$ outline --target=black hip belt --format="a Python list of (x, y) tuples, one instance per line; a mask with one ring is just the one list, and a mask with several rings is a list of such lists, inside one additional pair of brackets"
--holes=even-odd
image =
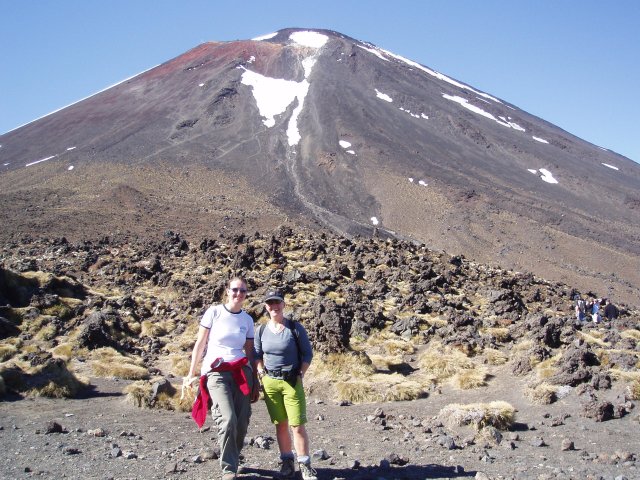
[(265, 369), (268, 376), (275, 379), (279, 379), (289, 381), (297, 379), (299, 372), (296, 368), (296, 370), (269, 369)]

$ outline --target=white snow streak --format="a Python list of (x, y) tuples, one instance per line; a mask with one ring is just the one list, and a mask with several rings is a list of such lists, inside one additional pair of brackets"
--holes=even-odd
[(31, 166), (39, 163), (44, 162), (51, 159), (56, 157), (58, 155), (53, 155), (43, 159), (26, 164), (25, 167)]
[(482, 97), (487, 98), (494, 101), (498, 103), (503, 103), (496, 98), (484, 93), (478, 91), (468, 86), (454, 80), (438, 72), (434, 71), (406, 58), (383, 49), (380, 49), (381, 51), (390, 56), (406, 63), (411, 66), (416, 68), (437, 78), (451, 84), (463, 89), (468, 90)]
[(328, 40), (327, 36), (316, 32), (308, 31), (301, 31), (292, 33), (289, 38), (300, 45), (318, 49), (325, 45)]
[(371, 217), (371, 221), (373, 225), (378, 225), (379, 223), (378, 219), (375, 217)]
[(253, 38), (252, 40), (257, 41), (267, 40), (277, 36), (278, 32), (274, 32), (265, 35)]
[(72, 165), (70, 166), (69, 166), (67, 170), (70, 171), (74, 169), (74, 166)]
[(375, 55), (381, 59), (385, 61), (389, 62), (390, 60), (383, 56), (381, 52), (378, 50), (374, 48), (369, 48), (362, 45), (356, 45), (359, 47)]
[(534, 136), (531, 137), (536, 141), (540, 142), (541, 143), (548, 144), (549, 142), (547, 140)]
[(469, 103), (468, 100), (462, 97), (443, 94), (443, 98), (453, 101), (461, 105), (471, 111), (487, 118), (491, 119), (504, 126), (511, 128), (511, 125), (508, 123), (500, 120), (494, 116), (490, 113), (485, 111), (480, 108)]
[(340, 146), (345, 149), (350, 147), (351, 145), (351, 143), (343, 140), (340, 140), (339, 143)]
[(542, 174), (541, 179), (546, 182), (549, 183), (553, 184), (557, 184), (558, 182), (553, 176), (551, 172), (545, 169), (539, 169), (539, 170)]
[(540, 177), (545, 182), (553, 184), (557, 184), (558, 182), (553, 176), (553, 175), (549, 170), (542, 168), (538, 170), (535, 169), (526, 169), (533, 174), (538, 174), (538, 171), (542, 174)]
[(606, 163), (602, 163), (603, 166), (610, 168), (617, 171), (619, 170), (619, 168), (612, 165)]
[(376, 89), (375, 88), (376, 96), (379, 98), (388, 102), (393, 102), (393, 99), (389, 96), (388, 95), (383, 93)]

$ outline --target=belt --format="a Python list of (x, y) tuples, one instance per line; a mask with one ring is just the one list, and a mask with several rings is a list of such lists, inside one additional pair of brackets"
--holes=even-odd
[(271, 369), (272, 370), (265, 369), (268, 376), (275, 379), (279, 379), (287, 381), (295, 379), (298, 377), (298, 370), (293, 370)]

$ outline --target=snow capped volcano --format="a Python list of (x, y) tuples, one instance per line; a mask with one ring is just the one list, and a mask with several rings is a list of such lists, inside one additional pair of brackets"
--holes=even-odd
[[(219, 229), (255, 231), (285, 222), (347, 234), (402, 236), (424, 242), (427, 246), (563, 280), (574, 279), (580, 286), (595, 283), (626, 296), (640, 283), (640, 167), (632, 161), (588, 143), (502, 99), (380, 47), (329, 30), (289, 28), (249, 40), (204, 43), (171, 60), (0, 137), (0, 184), (8, 235), (29, 233), (42, 223), (59, 235), (78, 236), (118, 229), (150, 234), (165, 226), (196, 235)], [(68, 220), (70, 210), (83, 217), (81, 222)], [(122, 216), (131, 215), (132, 223), (122, 228)], [(136, 197), (123, 199), (123, 191)]]

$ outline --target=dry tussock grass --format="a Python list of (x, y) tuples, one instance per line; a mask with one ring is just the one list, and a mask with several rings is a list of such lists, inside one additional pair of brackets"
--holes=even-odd
[(530, 340), (524, 340), (520, 342), (516, 343), (512, 346), (512, 351), (515, 353), (520, 353), (529, 351), (534, 345), (534, 341), (529, 339)]
[(437, 379), (441, 381), (452, 377), (463, 370), (471, 370), (476, 368), (476, 364), (460, 351), (449, 347), (444, 348), (441, 344), (433, 344), (419, 357), (419, 365), (424, 372), (434, 376)]
[(486, 348), (483, 353), (487, 363), (494, 366), (506, 364), (508, 360), (508, 356), (503, 352), (499, 350), (490, 348)]
[(122, 392), (126, 394), (125, 400), (140, 408), (150, 408), (184, 412), (191, 411), (193, 403), (195, 399), (195, 389), (185, 390), (185, 397), (181, 399), (181, 393), (179, 389), (171, 388), (171, 392), (160, 392), (154, 400), (153, 397), (153, 380), (141, 380), (132, 383), (125, 387)]
[(116, 378), (131, 380), (139, 380), (149, 378), (149, 373), (147, 369), (139, 364), (142, 363), (141, 359), (135, 359), (121, 354), (111, 347), (106, 347), (97, 349), (92, 352), (92, 358), (91, 367), (95, 375), (99, 377)]
[(177, 376), (182, 377), (187, 375), (190, 367), (191, 359), (189, 356), (183, 356), (185, 355), (177, 356), (170, 356), (171, 368), (171, 373)]
[[(535, 367), (536, 374), (538, 379), (543, 380), (549, 378), (554, 375), (558, 373), (557, 365), (561, 360), (563, 354), (558, 354), (550, 358), (542, 361), (538, 363)], [(534, 361), (532, 359), (532, 365), (534, 365)]]
[(525, 396), (534, 403), (540, 405), (547, 405), (553, 403), (557, 400), (556, 393), (558, 388), (546, 383), (542, 383), (534, 387), (525, 389)]
[(626, 338), (632, 339), (636, 341), (640, 341), (640, 330), (632, 329), (628, 329), (621, 332), (621, 337)]
[(380, 402), (403, 401), (413, 400), (427, 396), (427, 391), (433, 382), (433, 378), (428, 376), (415, 376), (410, 380), (398, 373), (388, 374), (377, 373), (372, 375), (366, 379), (359, 379), (348, 381), (341, 381), (335, 384), (336, 400), (341, 401), (345, 400), (354, 403), (361, 403)]
[(488, 327), (480, 329), (480, 335), (495, 339), (495, 341), (503, 343), (507, 342), (511, 339), (509, 329), (505, 327)]
[(354, 378), (364, 378), (369, 377), (375, 373), (374, 367), (370, 359), (366, 354), (357, 352), (351, 352), (347, 353), (331, 353), (316, 359), (312, 363), (309, 370), (310, 376), (320, 380), (341, 381)]
[(487, 385), (486, 380), (488, 376), (486, 367), (482, 366), (477, 366), (472, 369), (464, 369), (455, 373), (451, 379), (451, 384), (456, 388), (463, 390), (468, 390), (481, 387)]
[(175, 322), (171, 320), (146, 320), (141, 323), (141, 336), (158, 337), (164, 336), (166, 335), (175, 329)]
[(52, 353), (54, 357), (62, 358), (68, 361), (72, 357), (74, 345), (71, 343), (61, 343), (52, 349)]
[(631, 383), (628, 387), (629, 395), (632, 400), (640, 400), (640, 379), (637, 379)]
[(443, 422), (453, 426), (457, 426), (472, 425), (477, 431), (487, 426), (492, 426), (499, 430), (505, 430), (511, 427), (515, 418), (515, 408), (508, 403), (503, 401), (496, 401), (491, 403), (459, 404), (451, 404), (446, 406), (439, 412), (438, 417)]
[(592, 345), (597, 345), (603, 347), (610, 347), (610, 344), (602, 340), (603, 333), (592, 330), (590, 332), (576, 331), (577, 335), (583, 339), (587, 344)]
[(17, 352), (18, 350), (14, 345), (7, 343), (4, 343), (0, 344), (0, 362), (3, 362), (8, 360), (14, 356)]
[(640, 381), (640, 371), (627, 371), (615, 368), (610, 368), (609, 372), (611, 376), (614, 380), (620, 380), (633, 382)]
[(398, 366), (404, 363), (402, 355), (398, 355), (392, 356), (381, 354), (369, 354), (372, 363), (376, 370), (388, 370), (394, 366)]
[(404, 339), (393, 333), (387, 330), (383, 330), (372, 334), (367, 339), (365, 343), (369, 348), (366, 350), (380, 349), (385, 353), (392, 356), (396, 355), (409, 354), (415, 353), (416, 349), (415, 345), (411, 341)]
[[(57, 329), (54, 324), (48, 323), (50, 324), (45, 325), (41, 328), (38, 331), (34, 337), (38, 340), (47, 341), (51, 340), (55, 337), (57, 333)], [(50, 322), (55, 317), (44, 317), (42, 318), (47, 318)]]
[(66, 362), (56, 362), (44, 365), (29, 372), (31, 381), (36, 383), (28, 389), (26, 393), (30, 396), (39, 396), (53, 398), (71, 398), (88, 385), (88, 380), (79, 378), (68, 369)]

